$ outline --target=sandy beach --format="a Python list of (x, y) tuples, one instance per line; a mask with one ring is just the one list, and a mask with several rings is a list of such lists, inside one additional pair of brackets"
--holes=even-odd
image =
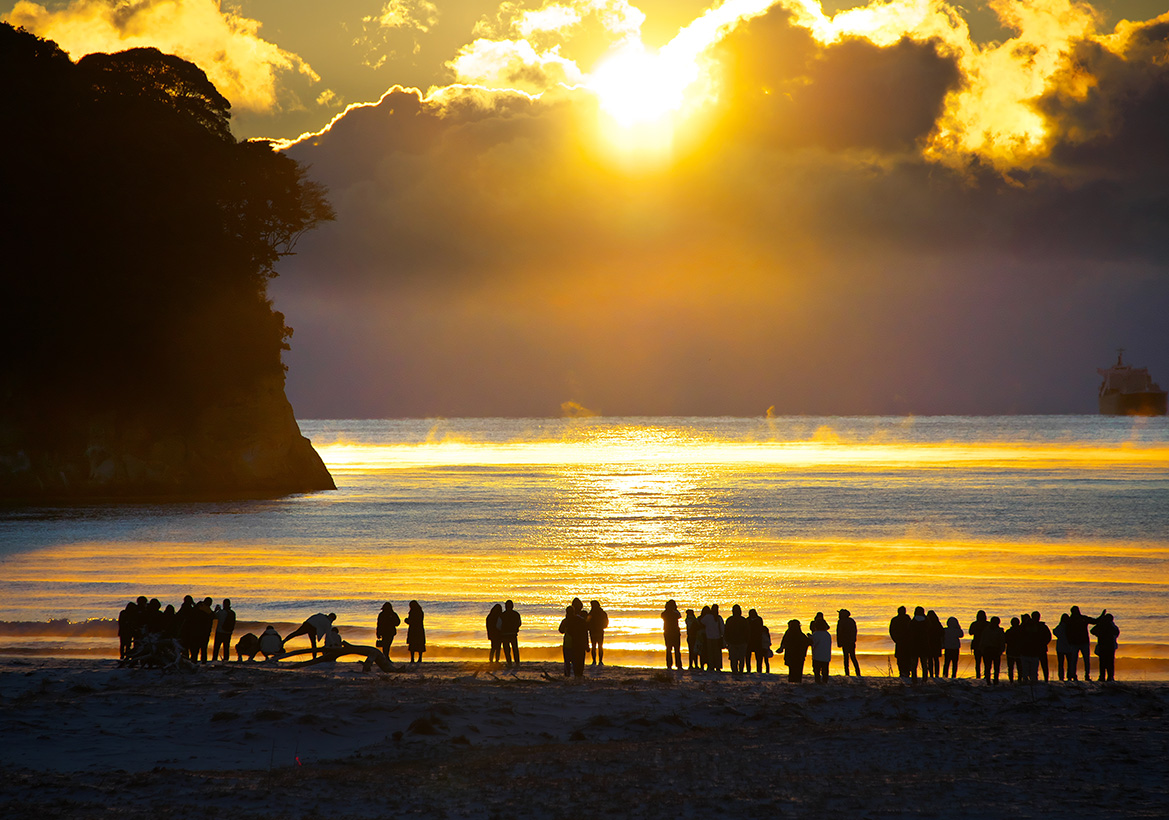
[(525, 664), (517, 675), (488, 669), (483, 663), (429, 663), (368, 674), (352, 661), (291, 670), (258, 663), (209, 665), (187, 675), (123, 668), (104, 660), (11, 659), (0, 662), (0, 816), (8, 818), (171, 817), (175, 818), (522, 817), (697, 817), (730, 811), (739, 816), (824, 817), (1163, 817), (1169, 798), (1164, 762), (1169, 756), (1169, 683), (987, 685), (966, 679), (912, 685), (880, 676), (791, 685), (781, 676), (733, 676), (613, 667), (589, 669), (583, 681), (565, 681), (554, 663)]

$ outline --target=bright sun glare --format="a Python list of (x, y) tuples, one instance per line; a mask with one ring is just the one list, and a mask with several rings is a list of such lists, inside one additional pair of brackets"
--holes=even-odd
[(633, 43), (604, 58), (590, 76), (588, 86), (598, 97), (602, 110), (619, 125), (629, 129), (662, 122), (683, 107), (687, 87), (696, 79), (697, 67), (691, 62), (672, 60), (662, 52), (647, 52), (640, 43)]

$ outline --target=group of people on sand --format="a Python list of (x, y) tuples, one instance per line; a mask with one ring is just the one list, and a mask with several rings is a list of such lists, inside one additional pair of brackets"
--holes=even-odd
[[(949, 617), (944, 626), (935, 611), (918, 606), (911, 616), (902, 605), (888, 625), (899, 677), (908, 679), (957, 677), (962, 638), (969, 636), (975, 677), (998, 684), (1005, 656), (1008, 681), (1049, 681), (1049, 647), (1054, 639), (1058, 679), (1077, 681), (1081, 660), (1085, 680), (1091, 680), (1091, 636), (1095, 636), (1100, 681), (1114, 681), (1119, 631), (1112, 614), (1104, 610), (1095, 619), (1084, 615), (1074, 605), (1051, 630), (1036, 611), (1013, 617), (1007, 627), (981, 609), (965, 632), (956, 617)], [(237, 617), (229, 598), (215, 606), (210, 596), (197, 603), (189, 594), (178, 608), (144, 596), (128, 603), (117, 618), (121, 663), (128, 665), (168, 666), (180, 662), (207, 663), (207, 645), (212, 644), (211, 661), (227, 660)], [(716, 603), (683, 613), (671, 598), (661, 612), (667, 669), (682, 670), (681, 640), (685, 633), (689, 670), (722, 672), (725, 655), (732, 674), (770, 673), (770, 660), (774, 655), (771, 632), (755, 608), (744, 615), (738, 603), (724, 620)], [(604, 666), (604, 637), (610, 619), (598, 600), (592, 600), (587, 611), (579, 597), (572, 600), (559, 624), (565, 676), (582, 677), (590, 653), (593, 666)], [(810, 650), (814, 681), (827, 682), (833, 650), (832, 629), (821, 611), (816, 613), (806, 634), (799, 619), (790, 619), (778, 645), (791, 682), (801, 682)], [(333, 614), (316, 613), (283, 638), (270, 624), (259, 637), (249, 632), (236, 643), (237, 660), (286, 656), (286, 641), (307, 635), (314, 660), (320, 651), (345, 647)], [(490, 665), (512, 668), (520, 664), (518, 635), (523, 620), (511, 600), (493, 605), (486, 618)], [(848, 609), (839, 609), (835, 626), (835, 644), (841, 651), (845, 676), (861, 674), (856, 653), (858, 628)], [(420, 663), (426, 650), (424, 611), (417, 600), (408, 604), (406, 642), (411, 664)], [(376, 644), (387, 660), (403, 618), (385, 601), (376, 621)]]
[(211, 662), (215, 661), (222, 651), (223, 660), (229, 660), (230, 644), (236, 623), (236, 614), (229, 599), (223, 599), (222, 604), (214, 604), (211, 596), (197, 602), (187, 594), (177, 610), (172, 603), (163, 607), (159, 599), (142, 596), (128, 603), (118, 616), (119, 657), (121, 662), (128, 665), (138, 663), (162, 665), (184, 659), (194, 663), (206, 663), (208, 644), (212, 645)]
[(1044, 681), (1050, 680), (1049, 647), (1054, 637), (1058, 680), (1078, 681), (1079, 659), (1083, 660), (1084, 680), (1091, 680), (1091, 636), (1097, 637), (1094, 652), (1099, 660), (1099, 681), (1113, 681), (1115, 677), (1115, 657), (1118, 647), (1119, 629), (1112, 614), (1104, 610), (1095, 619), (1082, 614), (1078, 606), (1072, 606), (1069, 612), (1063, 613), (1054, 629), (1049, 628), (1038, 611), (1011, 618), (1009, 626), (1004, 628), (999, 617), (987, 618), (985, 611), (980, 610), (969, 627), (970, 646), (975, 662), (975, 677), (982, 677), (988, 682), (997, 683), (1000, 677), (1002, 657), (1006, 657), (1008, 680), (1014, 681), (1017, 673), (1019, 682), (1036, 682), (1041, 670)]

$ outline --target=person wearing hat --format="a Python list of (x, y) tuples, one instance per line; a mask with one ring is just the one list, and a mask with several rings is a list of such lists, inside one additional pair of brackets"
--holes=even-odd
[(856, 654), (857, 626), (848, 609), (839, 609), (838, 614), (838, 621), (836, 627), (836, 642), (842, 652), (844, 663), (844, 675), (849, 676), (849, 660), (851, 659), (857, 677), (861, 676), (859, 665)]

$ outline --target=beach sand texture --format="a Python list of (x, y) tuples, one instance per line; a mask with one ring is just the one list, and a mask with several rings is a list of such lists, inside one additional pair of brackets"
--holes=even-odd
[(1169, 797), (1164, 761), (1169, 758), (1169, 685), (1157, 683), (988, 685), (966, 679), (912, 684), (882, 676), (789, 684), (780, 674), (759, 677), (604, 667), (573, 683), (560, 678), (560, 664), (527, 663), (514, 675), (474, 663), (426, 663), (419, 669), (366, 673), (352, 661), (293, 670), (257, 664), (218, 664), (183, 675), (120, 668), (106, 660), (11, 659), (0, 662), (0, 812), (4, 818), (347, 818), (351, 817), (530, 818), (760, 816), (783, 817), (1164, 817)]

